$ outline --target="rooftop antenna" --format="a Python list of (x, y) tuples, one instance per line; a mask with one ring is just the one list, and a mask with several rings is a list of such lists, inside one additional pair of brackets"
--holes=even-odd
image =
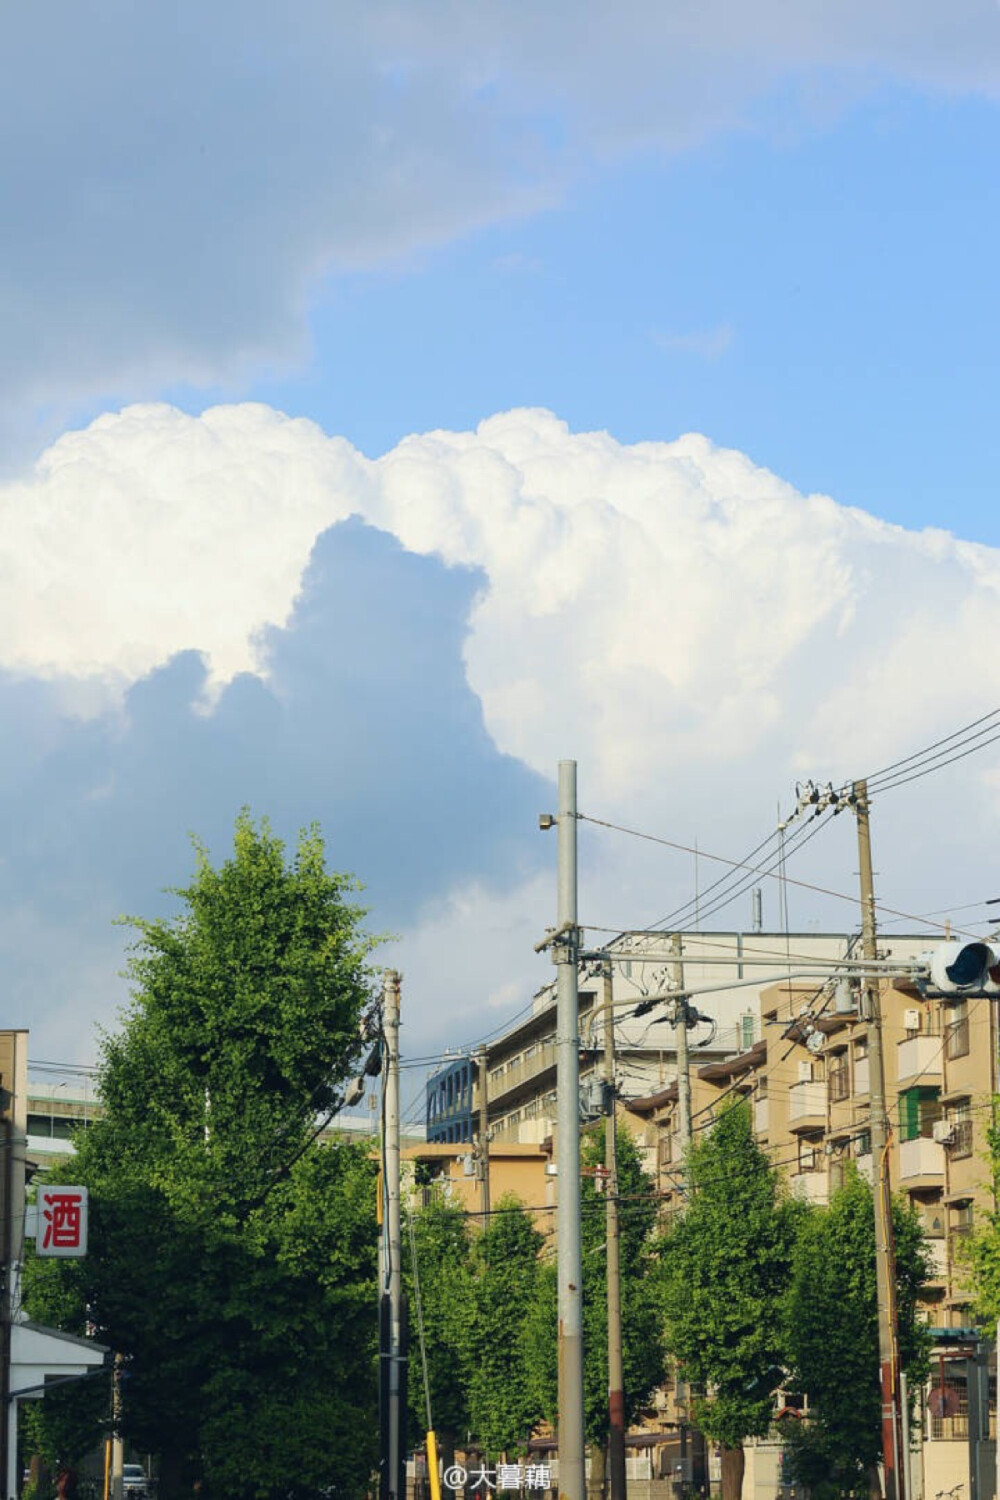
[(763, 932), (762, 909), (762, 888), (758, 886), (751, 890), (751, 922), (752, 932), (759, 933)]

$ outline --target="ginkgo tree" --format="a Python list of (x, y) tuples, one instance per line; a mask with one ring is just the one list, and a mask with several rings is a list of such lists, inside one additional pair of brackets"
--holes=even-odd
[(361, 1495), (373, 1465), (377, 1358), (376, 1169), (366, 1150), (317, 1139), (317, 1123), (334, 1112), (361, 1052), (359, 1019), (373, 998), (372, 941), (364, 932), (353, 880), (327, 871), (323, 841), (315, 828), (301, 835), (291, 859), (269, 827), (244, 813), (237, 821), (232, 854), (217, 868), (196, 844), (196, 870), (173, 919), (133, 921), (132, 998), (120, 1029), (104, 1038), (100, 1075), (102, 1114), (79, 1139), (69, 1172), (91, 1190), (90, 1252), (85, 1262), (34, 1262), (27, 1279), (28, 1306), (35, 1315), (81, 1332), (85, 1323), (125, 1360), (123, 1432), (137, 1447), (160, 1455), (160, 1494), (170, 1500), (199, 1483), (213, 1497)]

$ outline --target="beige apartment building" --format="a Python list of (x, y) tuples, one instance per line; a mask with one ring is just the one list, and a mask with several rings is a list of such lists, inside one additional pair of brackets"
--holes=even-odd
[[(970, 1481), (969, 1367), (985, 1358), (971, 1327), (970, 1292), (961, 1249), (978, 1218), (995, 1207), (986, 1153), (986, 1130), (992, 1121), (998, 1049), (996, 1006), (987, 998), (925, 999), (914, 986), (898, 981), (881, 985), (886, 1094), (892, 1127), (888, 1167), (892, 1189), (906, 1194), (921, 1218), (931, 1249), (933, 1273), (922, 1302), (934, 1339), (933, 1377), (920, 1402), (912, 1439), (916, 1494), (930, 1496)], [(744, 1097), (752, 1108), (757, 1138), (783, 1173), (791, 1193), (823, 1205), (842, 1180), (849, 1160), (872, 1179), (868, 1029), (855, 1008), (838, 1010), (834, 992), (798, 981), (772, 986), (761, 994), (761, 1038), (751, 1048), (692, 1070), (692, 1108), (695, 1133), (709, 1126), (723, 1098)], [(645, 1121), (647, 1144), (655, 1143), (658, 1180), (668, 1214), (683, 1198), (677, 1082), (632, 1103), (631, 1110)], [(775, 1445), (762, 1444), (748, 1469), (746, 1499), (775, 1495), (779, 1468)], [(983, 1442), (976, 1452), (984, 1478), (994, 1463), (992, 1447)], [(989, 1376), (989, 1436), (995, 1436), (996, 1380)]]

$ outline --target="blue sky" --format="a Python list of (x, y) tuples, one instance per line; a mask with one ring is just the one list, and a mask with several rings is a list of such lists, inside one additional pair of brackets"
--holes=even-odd
[[(646, 152), (610, 168), (595, 163), (562, 206), (481, 232), (378, 273), (328, 279), (313, 295), (308, 363), (285, 378), (253, 380), (242, 393), (314, 419), (377, 456), (413, 430), (472, 427), (485, 414), (517, 405), (547, 405), (577, 428), (605, 428), (625, 442), (670, 438), (690, 429), (741, 449), (806, 491), (820, 490), (906, 526), (945, 525), (980, 541), (1000, 540), (1000, 509), (995, 502), (1000, 440), (995, 414), (1000, 377), (1000, 299), (995, 268), (1000, 221), (1000, 118), (992, 102), (927, 97), (888, 85), (829, 120), (802, 123), (791, 100), (771, 99), (754, 125), (673, 159)], [(198, 409), (205, 400), (185, 392), (184, 403)]]
[[(0, 113), (18, 147), (0, 162), (0, 737), (7, 822), (0, 943), (11, 1006), (45, 1055), (87, 1058), (122, 998), (120, 911), (150, 911), (188, 874), (190, 830), (221, 854), (240, 805), (271, 816), (282, 833), (319, 818), (336, 865), (356, 869), (416, 996), (415, 1047), (468, 1041), (520, 1008), (549, 972), (532, 947), (551, 914), (551, 854), (535, 830), (560, 756), (576, 756), (588, 805), (609, 817), (735, 857), (769, 831), (800, 775), (856, 776), (974, 719), (1000, 699), (998, 437), (1000, 6), (762, 0), (752, 16), (723, 3), (552, 4), (300, 0), (280, 13), (255, 2), (149, 12), (110, 0), (87, 12), (59, 0), (46, 13), (18, 12), (0, 66)], [(877, 824), (885, 899), (916, 914), (991, 896), (1000, 775), (990, 753), (886, 799)], [(597, 926), (653, 919), (692, 893), (692, 861), (588, 836), (584, 896)], [(852, 891), (850, 841), (834, 833), (802, 855), (802, 878)], [(795, 922), (847, 923), (842, 904), (792, 896)]]

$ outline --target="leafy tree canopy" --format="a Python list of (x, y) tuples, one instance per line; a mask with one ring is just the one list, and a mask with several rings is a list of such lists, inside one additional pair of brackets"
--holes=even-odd
[[(881, 1457), (881, 1421), (874, 1204), (872, 1188), (851, 1166), (845, 1184), (832, 1195), (829, 1207), (812, 1209), (800, 1223), (786, 1308), (786, 1331), (790, 1386), (809, 1395), (809, 1421), (789, 1423), (786, 1438), (792, 1448), (797, 1476), (821, 1494), (825, 1484), (832, 1496), (862, 1485)], [(928, 1334), (916, 1314), (918, 1292), (927, 1275), (925, 1243), (918, 1219), (910, 1206), (898, 1201), (893, 1204), (901, 1359), (915, 1390), (927, 1374)]]
[[(635, 1140), (626, 1128), (617, 1128), (616, 1139), (619, 1211), (619, 1256), (621, 1287), (623, 1367), (626, 1421), (632, 1421), (663, 1375), (664, 1355), (656, 1286), (650, 1280), (650, 1236), (659, 1210), (652, 1177), (644, 1170)], [(607, 1298), (607, 1199), (599, 1189), (597, 1171), (605, 1161), (605, 1131), (601, 1124), (586, 1132), (581, 1143), (581, 1239), (583, 1276), (584, 1408), (587, 1441), (603, 1445), (609, 1429)], [(558, 1401), (557, 1332), (557, 1270), (550, 1262), (541, 1269), (536, 1302), (526, 1330), (531, 1351), (532, 1386), (540, 1413), (555, 1423)]]
[[(710, 1133), (691, 1147), (686, 1163), (690, 1198), (661, 1241), (659, 1280), (668, 1344), (689, 1381), (711, 1393), (696, 1402), (697, 1422), (707, 1436), (729, 1450), (740, 1450), (745, 1438), (765, 1435), (771, 1423), (772, 1393), (780, 1378), (783, 1350), (781, 1310), (791, 1264), (795, 1211), (781, 1199), (777, 1174), (754, 1138), (749, 1108), (740, 1101), (724, 1106)], [(732, 1483), (742, 1482), (742, 1468)]]
[(315, 829), (302, 835), (292, 860), (265, 823), (256, 826), (245, 812), (236, 823), (233, 855), (217, 870), (199, 845), (195, 876), (175, 920), (132, 922), (138, 936), (130, 967), (134, 995), (120, 1032), (104, 1040), (99, 1084), (105, 1112), (79, 1140), (70, 1175), (91, 1188), (91, 1252), (83, 1262), (34, 1262), (26, 1289), (32, 1313), (78, 1331), (88, 1317), (101, 1340), (129, 1358), (123, 1405), (126, 1432), (141, 1449), (162, 1453), (161, 1490), (166, 1500), (201, 1477), (208, 1495), (314, 1495), (336, 1481), (338, 1494), (359, 1494), (373, 1462), (367, 1439), (375, 1402), (376, 1281), (375, 1168), (362, 1150), (316, 1142), (316, 1120), (331, 1110), (358, 1060), (360, 1015), (371, 999), (370, 951), (349, 879), (326, 871), (323, 842)]

